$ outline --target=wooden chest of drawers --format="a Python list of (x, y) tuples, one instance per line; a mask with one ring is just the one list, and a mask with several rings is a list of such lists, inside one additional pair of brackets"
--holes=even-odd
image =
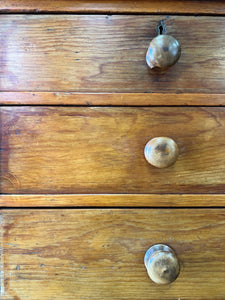
[[(225, 299), (225, 154), (225, 51), (225, 4), (221, 1), (111, 1), (47, 1), (1, 1), (0, 6), (0, 119), (1, 129), (0, 149), (1, 177), (0, 183), (1, 227), (0, 236), (1, 300), (97, 299), (127, 299), (131, 300), (150, 299)], [(146, 63), (145, 56), (150, 41), (156, 36), (159, 24), (163, 24), (164, 33), (175, 37), (181, 45), (181, 56), (177, 63), (168, 69), (150, 69)], [(179, 272), (175, 281), (165, 284), (158, 284), (152, 281), (150, 269), (156, 258), (166, 251), (155, 251), (147, 262), (145, 254), (148, 249), (157, 244), (167, 245), (174, 250)], [(144, 153), (146, 142), (157, 137), (171, 137), (179, 147), (179, 155), (175, 163), (167, 168), (156, 168), (147, 162)], [(170, 278), (165, 257), (160, 270), (160, 278)]]

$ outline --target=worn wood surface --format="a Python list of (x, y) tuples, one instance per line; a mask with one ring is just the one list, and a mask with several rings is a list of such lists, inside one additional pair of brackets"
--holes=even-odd
[(223, 1), (196, 1), (162, 0), (158, 1), (152, 0), (140, 0), (132, 1), (128, 0), (124, 1), (118, 0), (105, 0), (95, 1), (91, 0), (87, 1), (75, 0), (38, 0), (40, 1), (32, 0), (2, 0), (0, 3), (0, 12), (21, 12), (26, 13), (30, 12), (34, 13), (45, 12), (66, 12), (89, 13), (165, 13), (170, 13), (201, 14), (225, 14), (225, 6)]
[[(200, 108), (186, 107), (167, 108), (157, 107), (152, 108), (103, 107), (17, 107), (1, 107), (1, 126), (2, 130), (1, 143), (1, 192), (18, 194), (23, 193), (33, 194), (50, 193), (54, 194), (59, 193), (67, 194), (76, 193), (165, 193), (205, 193), (216, 194), (225, 192), (225, 158), (224, 154), (225, 140), (225, 109), (221, 107)], [(144, 158), (144, 146), (151, 138), (159, 136), (169, 136), (178, 144), (180, 154), (176, 163), (171, 167), (164, 169), (158, 169), (150, 165)]]
[(0, 206), (3, 207), (71, 207), (197, 207), (225, 207), (225, 195), (221, 194), (149, 194), (62, 194), (44, 194), (46, 195), (28, 194), (18, 195), (12, 194), (2, 194), (0, 197)]
[[(224, 94), (225, 88), (224, 74), (225, 70), (225, 53), (224, 49), (225, 39), (225, 21), (224, 17), (158, 16), (116, 15), (109, 16), (103, 15), (2, 15), (0, 19), (0, 39), (1, 43), (0, 52), (0, 91), (25, 91), (98, 92), (104, 93), (108, 92), (163, 93), (201, 93)], [(150, 40), (156, 36), (156, 28), (160, 20), (164, 20), (168, 34), (172, 35), (180, 42), (182, 50), (181, 58), (177, 64), (166, 71), (151, 71), (145, 61), (145, 56)]]
[[(224, 299), (225, 291), (225, 254), (224, 250), (225, 242), (225, 209), (219, 209), (187, 209), (145, 210), (141, 209), (89, 210), (28, 210), (3, 210), (1, 218), (2, 231), (1, 242), (3, 254), (1, 258), (3, 290), (1, 300), (16, 300), (83, 299), (128, 299), (137, 300), (144, 299), (148, 300), (165, 299)], [(150, 281), (144, 266), (144, 255), (148, 248), (157, 243), (165, 243), (174, 249), (180, 262), (181, 271), (176, 281), (170, 285), (160, 286)]]
[(161, 93), (90, 93), (56, 92), (0, 92), (0, 104), (16, 105), (20, 104), (39, 105), (88, 105), (88, 106), (95, 105), (102, 106), (109, 105), (120, 106), (118, 105), (129, 106), (190, 106), (225, 106), (225, 94), (194, 94), (190, 93), (184, 94), (169, 93), (165, 94)]

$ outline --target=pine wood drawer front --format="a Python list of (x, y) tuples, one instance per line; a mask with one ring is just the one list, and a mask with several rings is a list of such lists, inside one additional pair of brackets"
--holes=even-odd
[[(218, 17), (166, 16), (114, 15), (110, 16), (104, 15), (2, 15), (0, 21), (0, 38), (1, 42), (0, 53), (1, 62), (0, 85), (1, 91), (37, 91), (92, 92), (109, 92), (170, 93), (197, 93), (224, 94), (225, 88), (224, 74), (225, 70), (225, 17)], [(160, 20), (164, 20), (167, 30), (167, 34), (173, 35), (180, 43), (182, 48), (182, 55), (177, 64), (165, 72), (150, 71), (145, 61), (145, 56), (150, 40), (156, 36), (156, 28)]]
[[(153, 299), (224, 299), (225, 291), (225, 254), (224, 250), (225, 242), (224, 230), (225, 224), (225, 209), (211, 209), (184, 209), (148, 210), (144, 209), (84, 210), (23, 210), (2, 210), (2, 244), (3, 252), (1, 259), (2, 271), (2, 300), (18, 299), (23, 300), (78, 299)], [(180, 273), (177, 279), (172, 284), (163, 286), (155, 284), (148, 277), (143, 262), (145, 253), (148, 248), (157, 243), (164, 243), (171, 246), (175, 251), (180, 263)]]
[[(76, 107), (1, 107), (1, 193), (31, 193), (35, 194), (46, 193), (52, 194), (57, 193), (67, 194), (74, 193), (212, 193), (225, 193), (225, 158), (224, 154), (225, 140), (225, 108), (218, 107), (204, 108), (150, 108), (94, 107), (90, 108)], [(180, 153), (176, 163), (170, 167), (163, 169), (159, 169), (152, 166), (145, 160), (144, 153), (145, 144), (151, 139), (159, 136), (167, 136), (173, 138), (178, 145)]]

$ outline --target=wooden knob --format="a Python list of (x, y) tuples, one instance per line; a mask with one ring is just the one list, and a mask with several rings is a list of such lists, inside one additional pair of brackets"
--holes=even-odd
[(148, 162), (152, 165), (158, 168), (165, 168), (170, 166), (175, 163), (177, 159), (179, 154), (179, 150), (177, 145), (174, 141), (173, 139), (166, 137), (157, 137), (152, 139), (146, 144), (144, 152), (145, 157)]
[(173, 37), (169, 35), (167, 35), (161, 34), (163, 35), (159, 35), (153, 39), (150, 43), (146, 56), (146, 61), (148, 65), (151, 69), (157, 67), (163, 69), (167, 68), (175, 64), (178, 60), (181, 54), (181, 48), (179, 42)]
[(177, 277), (179, 273), (180, 269), (178, 260), (174, 251), (169, 246), (161, 244), (157, 244), (148, 249), (145, 255), (144, 261), (148, 274), (152, 281), (158, 284), (168, 284), (174, 281)]

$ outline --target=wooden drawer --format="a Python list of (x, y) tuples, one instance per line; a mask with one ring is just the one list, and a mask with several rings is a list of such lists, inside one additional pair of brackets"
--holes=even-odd
[[(39, 300), (60, 299), (138, 299), (161, 299), (224, 299), (225, 291), (225, 254), (224, 250), (225, 242), (224, 228), (225, 224), (225, 209), (219, 209), (132, 209), (97, 209), (86, 210), (82, 209), (68, 210), (3, 210), (1, 217), (2, 232), (1, 245), (3, 251), (1, 259), (2, 273), (2, 300), (21, 299)], [(143, 261), (146, 250), (155, 243), (164, 243), (170, 245), (176, 252), (180, 265), (180, 273), (178, 277), (171, 285), (158, 285), (152, 282), (147, 275)]]
[[(224, 94), (225, 86), (224, 76), (225, 68), (225, 54), (224, 50), (225, 38), (225, 17), (206, 17), (181, 16), (107, 15), (2, 15), (0, 21), (0, 32), (1, 46), (0, 50), (1, 64), (1, 91), (62, 92), (98, 92), (103, 93), (110, 92), (161, 93), (185, 93)], [(150, 40), (157, 35), (156, 28), (160, 20), (164, 20), (167, 29), (167, 33), (177, 38), (182, 48), (182, 54), (178, 63), (172, 68), (165, 72), (150, 71), (145, 61), (145, 56)]]
[[(63, 194), (92, 193), (153, 193), (173, 193), (209, 193), (213, 194), (225, 192), (225, 158), (224, 154), (225, 138), (225, 109), (220, 107), (200, 108), (150, 108), (94, 107), (90, 108), (76, 107), (1, 107), (2, 134), (1, 149), (1, 193), (28, 194), (59, 193)], [(180, 150), (180, 155), (177, 161), (173, 166), (163, 169), (156, 168), (147, 163), (144, 156), (144, 148), (149, 139), (159, 136), (169, 136), (176, 141)]]

